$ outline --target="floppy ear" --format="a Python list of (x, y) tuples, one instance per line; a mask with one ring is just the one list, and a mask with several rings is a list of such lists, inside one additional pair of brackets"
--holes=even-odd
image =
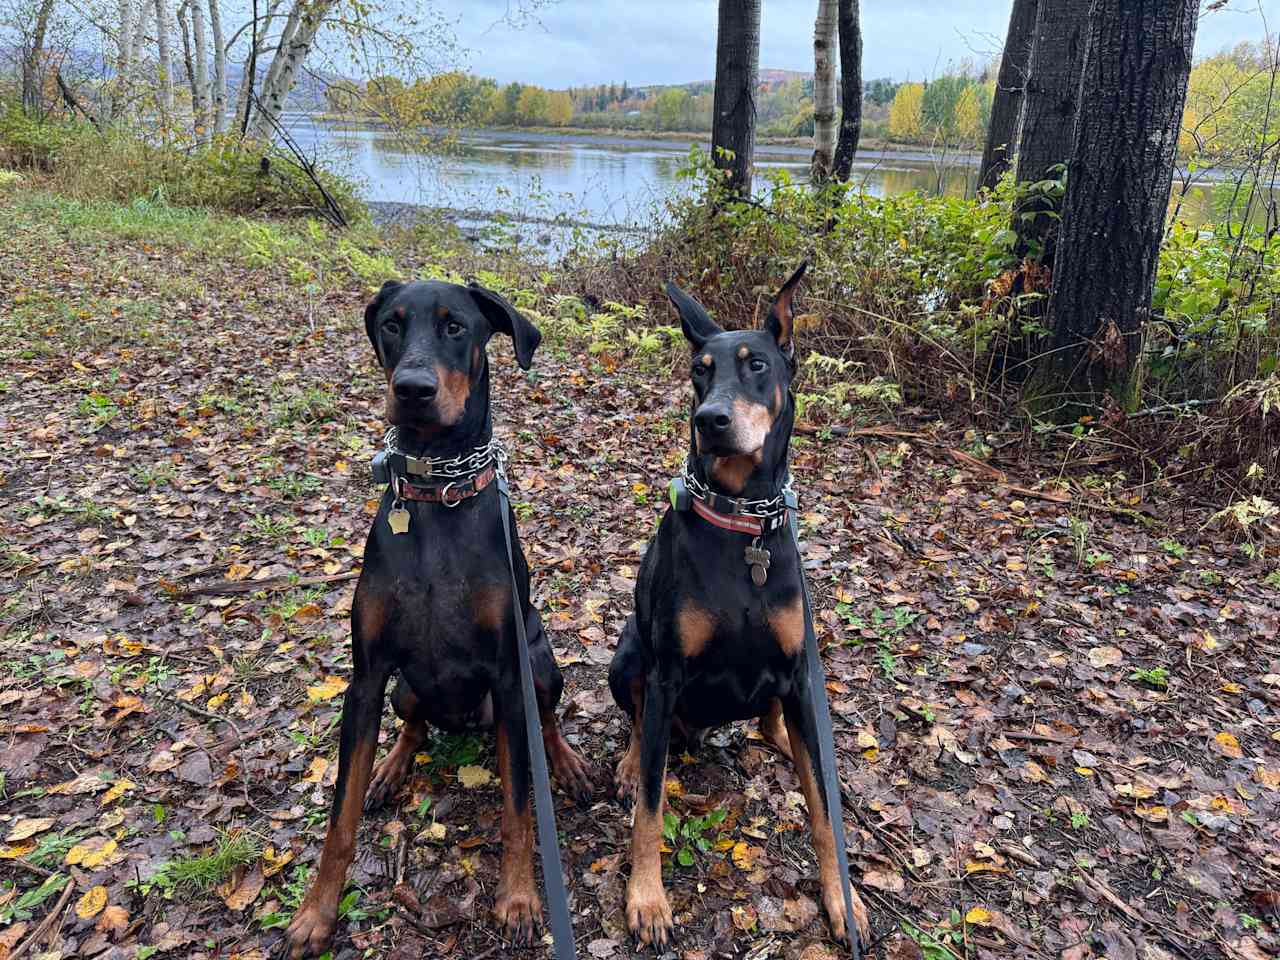
[(380, 364), (385, 366), (384, 360), (377, 335), (377, 316), (387, 301), (397, 293), (405, 284), (392, 280), (388, 280), (383, 285), (372, 301), (366, 307), (364, 317), (367, 334), (372, 344)]
[(512, 338), (517, 362), (522, 369), (527, 370), (531, 367), (534, 353), (541, 341), (541, 333), (530, 321), (502, 296), (473, 282), (468, 285), (468, 292), (495, 332), (505, 333)]
[(699, 349), (712, 337), (724, 331), (714, 322), (704, 308), (685, 292), (672, 282), (668, 282), (665, 289), (668, 296), (680, 315), (684, 335), (695, 349)]
[(773, 336), (778, 345), (785, 355), (791, 357), (794, 352), (793, 336), (794, 316), (792, 308), (792, 300), (797, 287), (809, 266), (805, 260), (785, 283), (776, 295), (771, 305), (766, 321), (766, 328)]

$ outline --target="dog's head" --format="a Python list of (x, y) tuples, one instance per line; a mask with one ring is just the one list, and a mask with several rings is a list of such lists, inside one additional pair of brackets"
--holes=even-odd
[(793, 415), (790, 390), (794, 369), (792, 298), (808, 264), (802, 264), (774, 297), (763, 330), (725, 331), (711, 319), (703, 307), (673, 283), (667, 284), (667, 294), (679, 313), (684, 333), (692, 347), (691, 378), (695, 394), (692, 414), (693, 446), (696, 454), (711, 458), (710, 472), (717, 481), (733, 493), (740, 492), (751, 472), (769, 457), (766, 448), (772, 438), (780, 439), (783, 457)]
[(429, 437), (457, 427), (469, 418), (483, 420), (487, 415), (488, 387), (486, 345), (494, 332), (511, 336), (518, 364), (527, 371), (542, 336), (537, 328), (500, 295), (477, 285), (465, 286), (437, 281), (407, 283), (388, 281), (365, 310), (365, 327), (387, 381), (386, 418), (391, 424)]

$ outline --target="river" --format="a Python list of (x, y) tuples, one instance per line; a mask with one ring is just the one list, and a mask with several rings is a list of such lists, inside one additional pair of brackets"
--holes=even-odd
[[(693, 141), (498, 130), (468, 130), (457, 136), (446, 151), (424, 152), (388, 130), (379, 127), (323, 122), (299, 115), (287, 118), (289, 131), (302, 150), (356, 179), (381, 220), (421, 208), (444, 208), (463, 229), (478, 231), (501, 214), (530, 225), (530, 232), (557, 249), (563, 246), (566, 221), (625, 232), (653, 222), (655, 207), (689, 184), (678, 176)], [(971, 155), (953, 154), (942, 163), (923, 151), (861, 151), (854, 162), (853, 179), (872, 195), (895, 195), (914, 190), (963, 196), (973, 193), (977, 162)], [(755, 162), (759, 170), (785, 169), (797, 182), (807, 179), (810, 150), (807, 146), (758, 144)], [(1211, 218), (1211, 192), (1201, 186), (1188, 195), (1182, 214), (1197, 223)], [(758, 177), (757, 189), (767, 188), (767, 181)]]

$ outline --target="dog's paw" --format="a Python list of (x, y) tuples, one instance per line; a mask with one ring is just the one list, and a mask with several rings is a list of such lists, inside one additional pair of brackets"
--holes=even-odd
[(553, 775), (556, 781), (564, 791), (574, 798), (577, 803), (584, 806), (589, 805), (594, 797), (596, 786), (596, 776), (591, 766), (566, 741), (560, 740), (558, 746), (549, 757)]
[(533, 944), (537, 937), (541, 919), (541, 906), (539, 896), (531, 889), (509, 892), (499, 892), (496, 898), (494, 912), (497, 920), (515, 946), (525, 946)]
[(638, 748), (629, 748), (616, 768), (614, 778), (614, 793), (616, 800), (626, 808), (630, 807), (637, 795), (640, 773), (640, 752)]
[(651, 883), (629, 883), (627, 894), (627, 914), (628, 924), (633, 936), (643, 944), (664, 947), (674, 938), (673, 915), (662, 883), (658, 880)]
[[(849, 933), (847, 929), (846, 914), (843, 895), (838, 882), (827, 886), (823, 893), (823, 902), (830, 924), (833, 938), (840, 942), (849, 943)], [(857, 929), (854, 933), (864, 945), (870, 941), (870, 930), (868, 914), (865, 906), (856, 890), (851, 890), (853, 914)]]
[(304, 958), (321, 956), (328, 950), (332, 940), (337, 918), (335, 909), (329, 909), (305, 901), (295, 915), (284, 935), (278, 955), (286, 960), (300, 960)]
[(385, 757), (375, 765), (365, 799), (364, 811), (371, 811), (379, 808), (396, 794), (405, 781), (413, 766), (413, 752), (403, 751), (397, 746)]

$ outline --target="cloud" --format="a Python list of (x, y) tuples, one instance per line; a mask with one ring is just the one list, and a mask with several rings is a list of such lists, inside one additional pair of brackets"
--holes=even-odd
[[(712, 80), (714, 74), (717, 3), (713, 0), (649, 0), (637, 3), (620, 0), (563, 0), (538, 7), (532, 20), (515, 27), (502, 19), (518, 6), (514, 0), (437, 0), (436, 8), (456, 22), (459, 40), (469, 51), (470, 69), (503, 82), (522, 81), (552, 87), (626, 81), (634, 85)], [(980, 64), (999, 54), (1011, 3), (986, 0), (897, 0), (893, 3), (863, 2), (864, 76), (922, 79), (967, 59)], [(814, 0), (762, 0), (761, 66), (802, 70), (811, 70)], [(1204, 55), (1263, 34), (1257, 11), (1240, 0), (1226, 9), (1201, 18), (1196, 54)], [(1265, 0), (1263, 5), (1273, 29), (1280, 28), (1280, 0)]]

